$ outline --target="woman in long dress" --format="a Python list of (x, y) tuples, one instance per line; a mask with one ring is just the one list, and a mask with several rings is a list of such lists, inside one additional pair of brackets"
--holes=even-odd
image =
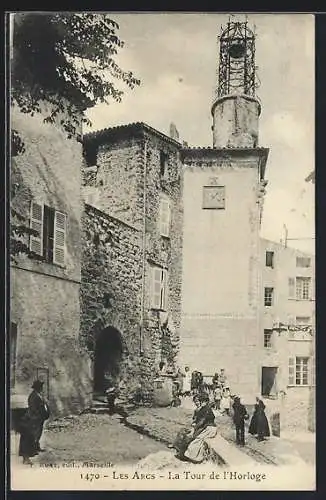
[(209, 403), (209, 398), (208, 394), (203, 393), (195, 396), (193, 400), (196, 406), (193, 417), (192, 430), (183, 429), (178, 435), (173, 445), (178, 451), (177, 457), (181, 459), (185, 459), (195, 463), (200, 463), (204, 461), (207, 456), (208, 448), (207, 440), (208, 440), (216, 436), (217, 430), (215, 424), (215, 417), (213, 412)]
[(265, 412), (265, 405), (263, 401), (258, 397), (256, 397), (256, 402), (254, 412), (250, 423), (248, 432), (253, 435), (257, 435), (258, 441), (263, 441), (265, 438), (270, 436), (270, 431), (268, 421)]

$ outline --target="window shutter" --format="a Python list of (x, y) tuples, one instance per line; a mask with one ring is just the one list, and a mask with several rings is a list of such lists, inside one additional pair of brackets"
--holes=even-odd
[(315, 369), (316, 371), (315, 362), (315, 356), (312, 356), (310, 359), (310, 375), (311, 385), (314, 386), (315, 386)]
[(311, 279), (310, 288), (310, 296), (311, 300), (315, 300), (315, 280), (313, 279)]
[(167, 302), (168, 296), (167, 292), (168, 290), (167, 283), (168, 277), (167, 270), (163, 269), (162, 270), (162, 276), (161, 283), (162, 297), (161, 304), (164, 311), (168, 310), (167, 309)]
[(152, 270), (152, 302), (151, 306), (156, 309), (160, 309), (161, 303), (161, 268), (153, 267)]
[(290, 278), (288, 279), (289, 291), (289, 298), (294, 298), (295, 296), (295, 280), (294, 278)]
[(288, 369), (289, 367), (288, 376), (289, 374), (288, 381), (288, 385), (293, 386), (291, 385), (295, 385), (295, 359), (294, 357), (290, 357), (289, 360)]
[(66, 229), (66, 214), (55, 210), (54, 227), (54, 240), (53, 261), (54, 263), (62, 266), (65, 262), (65, 251)]
[(30, 228), (38, 232), (38, 236), (30, 235), (30, 250), (35, 253), (39, 255), (43, 255), (43, 225), (44, 209), (43, 204), (36, 203), (32, 201), (31, 203), (30, 226)]
[(161, 198), (160, 205), (160, 229), (161, 235), (165, 236), (169, 236), (170, 222), (170, 205), (169, 201), (163, 198)]

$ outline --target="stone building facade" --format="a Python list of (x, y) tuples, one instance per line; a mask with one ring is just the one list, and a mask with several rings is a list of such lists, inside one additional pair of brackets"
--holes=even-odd
[(259, 386), (259, 326), (261, 290), (259, 236), (265, 189), (265, 170), (269, 149), (259, 146), (259, 117), (261, 113), (261, 104), (256, 95), (255, 72), (255, 34), (248, 28), (248, 22), (229, 21), (219, 36), (219, 56), (218, 79), (211, 109), (212, 119), (212, 148), (187, 148), (183, 149), (184, 175), (184, 239), (181, 346), (179, 357), (181, 365), (189, 365), (191, 370), (201, 370), (208, 378), (223, 367), (226, 371), (232, 393), (240, 395), (245, 402), (251, 401)]
[[(144, 392), (150, 393), (160, 360), (174, 367), (178, 346), (181, 315), (182, 229), (183, 220), (182, 197), (183, 180), (180, 153), (181, 147), (180, 143), (142, 123), (128, 125), (104, 130), (84, 136), (84, 153), (85, 161), (83, 174), (85, 198), (88, 202), (84, 216), (85, 241), (82, 277), (82, 335), (88, 347), (94, 353), (94, 367), (99, 364), (96, 358), (97, 342), (110, 345), (113, 330), (118, 330), (121, 346), (117, 361), (108, 361), (106, 368), (109, 373), (115, 363), (118, 375), (126, 381), (141, 384)], [(96, 249), (89, 239), (89, 235), (99, 231), (104, 243)], [(105, 291), (111, 296), (110, 305), (104, 310), (102, 301), (93, 300)], [(98, 278), (90, 278), (91, 267)], [(92, 256), (94, 252), (99, 258), (96, 264)], [(101, 383), (97, 389), (101, 391)]]
[(42, 113), (31, 116), (13, 108), (11, 113), (12, 127), (18, 131), (24, 143), (25, 153), (12, 157), (11, 174), (11, 184), (14, 189), (14, 195), (11, 200), (12, 207), (23, 217), (26, 225), (37, 231), (35, 236), (24, 236), (25, 242), (35, 254), (35, 259), (21, 253), (11, 265), (10, 286), (10, 322), (11, 388), (13, 393), (28, 395), (33, 380), (38, 377), (45, 381), (45, 395), (49, 397), (52, 414), (62, 414), (78, 410), (90, 402), (92, 389), (90, 379), (88, 355), (80, 346), (79, 340), (80, 318), (80, 305), (79, 301), (81, 274), (81, 181), (82, 145), (74, 138), (68, 139), (58, 124), (44, 123), (44, 117), (49, 114), (45, 103)]
[(282, 427), (288, 427), (314, 430), (315, 424), (315, 323), (315, 269), (314, 256), (286, 246), (283, 244), (261, 239), (261, 254), (263, 293), (261, 299), (261, 328), (260, 332), (261, 358), (261, 392), (263, 396), (278, 398), (282, 413)]
[(260, 277), (259, 233), (261, 210), (260, 199), (268, 150), (264, 148), (195, 148), (183, 150), (184, 171), (184, 237), (181, 339), (179, 360), (182, 365), (189, 365), (192, 370), (201, 370), (204, 375), (211, 376), (221, 368), (225, 368), (233, 391), (245, 397), (258, 389), (258, 370), (259, 348), (258, 329), (260, 294)]

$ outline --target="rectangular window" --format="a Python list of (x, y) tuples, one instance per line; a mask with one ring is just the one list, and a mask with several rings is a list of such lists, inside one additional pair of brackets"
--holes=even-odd
[(273, 297), (274, 289), (270, 287), (265, 287), (264, 292), (264, 305), (267, 306), (272, 306), (273, 304)]
[(309, 358), (307, 357), (296, 357), (296, 370), (295, 385), (308, 385), (308, 370)]
[(311, 278), (309, 277), (297, 277), (296, 280), (296, 298), (299, 300), (310, 300), (311, 296)]
[(270, 329), (264, 329), (264, 348), (271, 348), (272, 346), (272, 337), (273, 331)]
[(225, 209), (225, 186), (203, 186), (203, 209)]
[(167, 270), (160, 267), (152, 267), (152, 283), (151, 304), (151, 308), (165, 311), (167, 308)]
[(289, 373), (288, 384), (291, 386), (307, 386), (309, 382), (309, 357), (289, 357)]
[(266, 267), (270, 267), (273, 268), (274, 266), (274, 252), (272, 251), (266, 251)]
[(296, 267), (304, 268), (308, 268), (311, 267), (311, 258), (309, 257), (296, 257)]
[(160, 174), (162, 178), (165, 178), (167, 176), (168, 170), (168, 156), (165, 152), (161, 151), (160, 152)]
[(161, 197), (160, 202), (160, 233), (162, 236), (169, 237), (170, 231), (170, 211), (171, 213), (170, 206), (170, 201), (165, 197)]
[(16, 370), (17, 348), (17, 324), (11, 321), (10, 326), (10, 380), (12, 389), (15, 385), (16, 377)]
[(66, 220), (66, 214), (63, 213), (45, 205), (33, 202), (31, 204), (31, 212), (30, 227), (38, 232), (37, 236), (30, 236), (30, 250), (43, 257), (46, 262), (60, 265), (64, 265), (65, 261)]

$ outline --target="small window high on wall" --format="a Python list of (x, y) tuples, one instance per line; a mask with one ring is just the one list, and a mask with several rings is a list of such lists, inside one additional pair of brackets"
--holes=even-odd
[(167, 176), (168, 170), (168, 156), (165, 152), (161, 151), (160, 152), (160, 175), (163, 179), (164, 178)]
[(160, 212), (159, 216), (160, 232), (161, 236), (169, 237), (170, 233), (170, 222), (171, 214), (170, 203), (169, 199), (165, 196), (162, 195), (160, 199)]
[(271, 306), (273, 305), (273, 301), (274, 289), (270, 287), (266, 287), (264, 290), (264, 305), (267, 306)]
[(272, 251), (266, 251), (266, 267), (274, 268), (274, 252)]
[(151, 270), (152, 272), (152, 278), (151, 301), (151, 308), (154, 309), (165, 311), (167, 310), (167, 276), (168, 278), (167, 270), (157, 266), (153, 266)]

